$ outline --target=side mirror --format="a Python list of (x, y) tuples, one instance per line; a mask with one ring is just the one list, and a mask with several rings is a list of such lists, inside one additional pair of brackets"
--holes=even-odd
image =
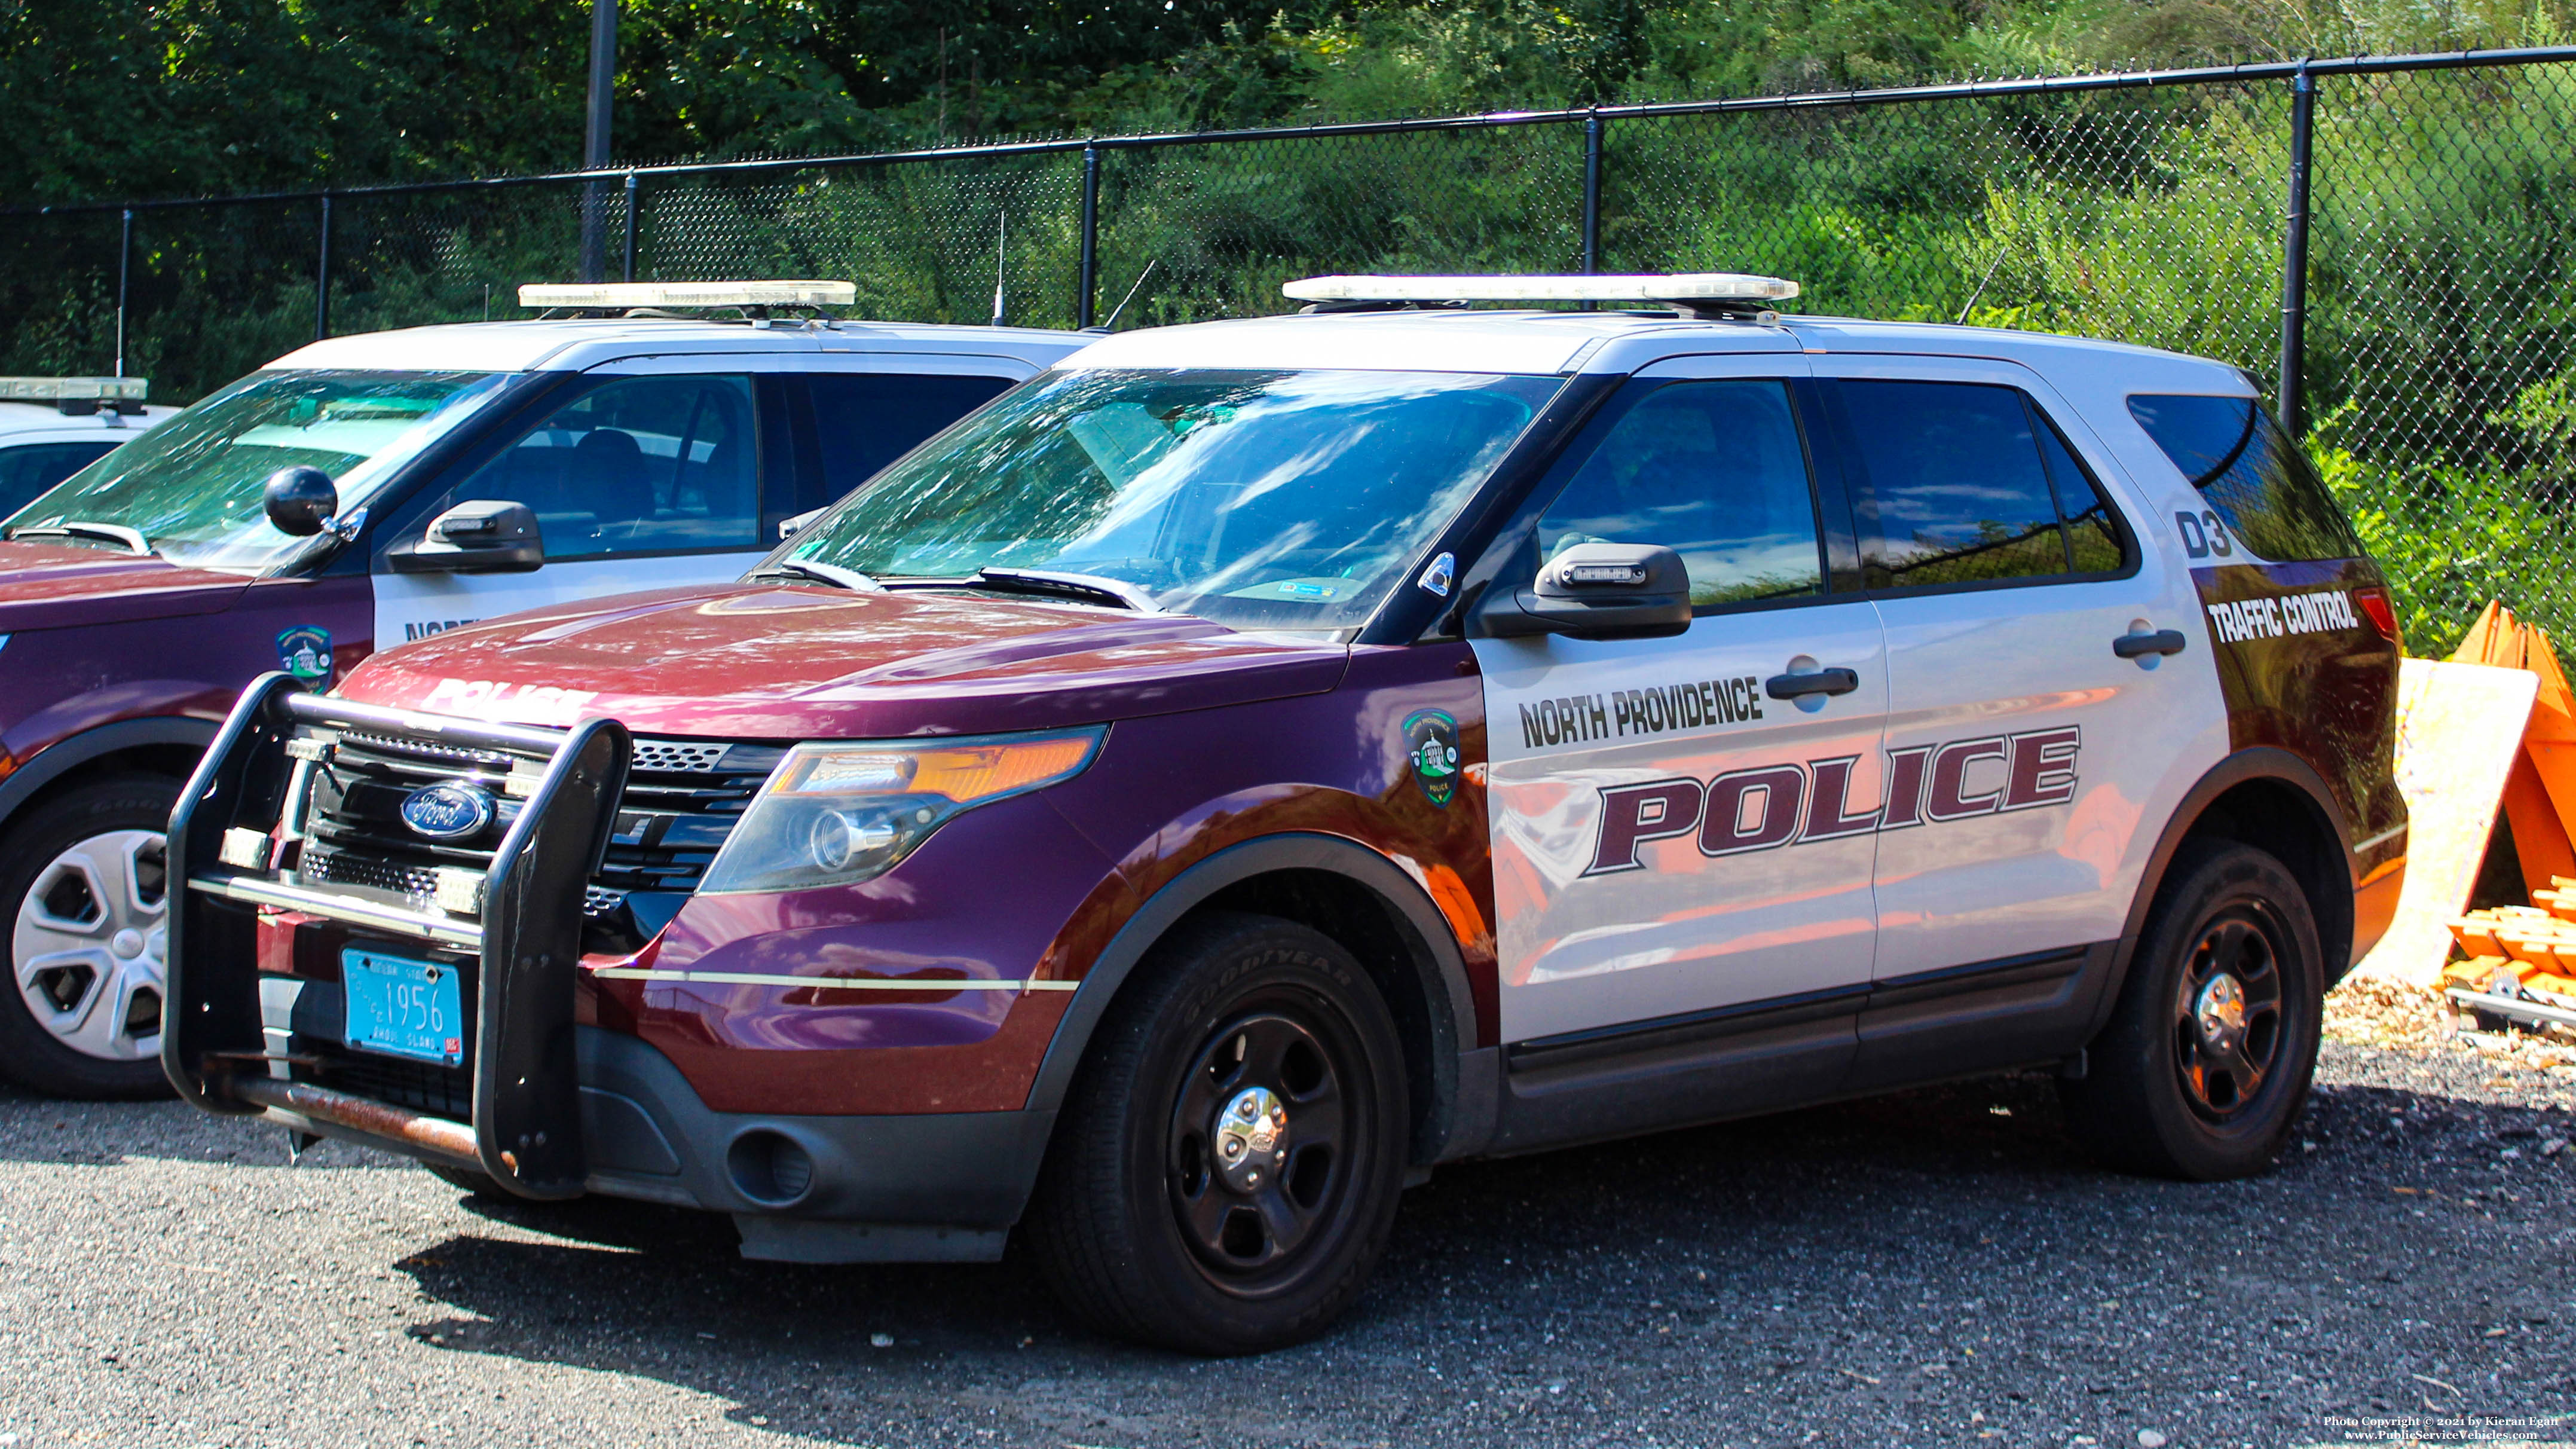
[(1478, 631), (1489, 637), (1524, 637), (1553, 632), (1588, 640), (1672, 637), (1688, 630), (1692, 617), (1687, 569), (1675, 550), (1657, 546), (1585, 542), (1569, 548), (1541, 566), (1531, 587), (1520, 589), (1489, 588), (1476, 608)]
[(475, 499), (457, 504), (431, 521), (418, 541), (397, 546), (388, 556), (395, 572), (493, 573), (534, 571), (545, 564), (540, 527), (535, 513), (521, 502)]
[(803, 529), (811, 524), (828, 510), (829, 505), (782, 519), (778, 525), (778, 539), (782, 542), (793, 537)]
[(291, 536), (306, 537), (320, 533), (326, 521), (338, 515), (339, 507), (335, 484), (329, 475), (316, 467), (298, 465), (277, 470), (266, 479), (263, 488), (264, 513), (275, 528)]

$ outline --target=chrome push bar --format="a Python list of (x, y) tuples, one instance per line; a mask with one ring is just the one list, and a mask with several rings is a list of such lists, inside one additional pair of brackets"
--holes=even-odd
[[(275, 671), (250, 684), (184, 791), (170, 823), (166, 865), (178, 897), (170, 914), (162, 1065), (181, 1096), (207, 1112), (268, 1116), (292, 1126), (476, 1167), (519, 1195), (547, 1200), (578, 1195), (585, 1175), (573, 1030), (573, 982), (581, 947), (583, 891), (604, 857), (632, 755), (632, 737), (616, 720), (596, 720), (557, 730), (427, 715), (302, 693), (294, 676)], [(383, 732), (439, 744), (541, 755), (544, 769), (496, 849), (484, 879), (479, 923), (290, 880), (258, 851), (249, 865), (225, 841), (269, 839), (294, 803), (289, 745), (298, 725)], [(257, 934), (260, 912), (274, 908), (326, 917), (368, 932), (463, 956), (472, 1028), (470, 1127), (289, 1079), (294, 1064), (267, 1053), (259, 1000)]]

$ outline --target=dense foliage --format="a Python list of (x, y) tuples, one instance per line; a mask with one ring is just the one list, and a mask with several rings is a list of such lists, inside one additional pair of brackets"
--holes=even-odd
[[(1027, 134), (1113, 134), (1650, 98), (1874, 86), (1930, 77), (2559, 41), (2564, 3), (2426, 6), (2392, 0), (1774, 0), (1343, 0), (997, 4), (984, 0), (628, 0), (622, 28), (617, 150), (622, 160), (868, 150)], [(1617, 269), (1744, 268), (1800, 277), (1811, 309), (2106, 335), (2230, 359), (2268, 379), (2276, 333), (2287, 97), (2272, 85), (1631, 122), (1611, 128), (1603, 242)], [(2411, 645), (2440, 651), (2490, 594), (2576, 638), (2576, 571), (2559, 562), (2576, 475), (2576, 326), (2576, 67), (2332, 82), (2320, 107), (2310, 363), (2318, 456), (2405, 596)], [(0, 198), (203, 193), (563, 168), (578, 160), (586, 5), (505, 0), (0, 0)], [(1110, 153), (1102, 193), (1102, 309), (1139, 284), (1121, 325), (1278, 310), (1281, 280), (1325, 270), (1566, 269), (1579, 259), (1580, 138), (1572, 126)], [(1012, 321), (1072, 321), (1079, 166), (1056, 157), (785, 173), (746, 181), (655, 182), (636, 211), (639, 276), (810, 275), (856, 278), (867, 315), (983, 321), (1000, 267)], [(128, 370), (154, 376), (157, 400), (186, 401), (312, 336), (318, 216), (301, 203), (140, 214)], [(511, 314), (511, 287), (576, 269), (583, 203), (577, 187), (343, 200), (332, 216), (333, 331)], [(0, 371), (103, 371), (112, 353), (115, 216), (0, 221)], [(625, 219), (613, 194), (598, 213), (612, 237)]]

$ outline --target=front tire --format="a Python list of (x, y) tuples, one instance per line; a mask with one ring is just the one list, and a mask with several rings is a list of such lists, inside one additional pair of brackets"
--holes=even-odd
[(1098, 1331), (1196, 1354), (1238, 1354), (1282, 1347), (1319, 1334), (1359, 1296), (1390, 1234), (1403, 1175), (1408, 1115), (1401, 1049), (1381, 993), (1352, 956), (1328, 937), (1292, 922), (1257, 915), (1215, 914), (1190, 921), (1159, 946), (1101, 1025), (1059, 1121), (1031, 1211), (1027, 1242), (1058, 1301)]
[(2310, 1089), (2322, 1031), (2323, 954), (2305, 892), (2278, 859), (2258, 849), (2222, 841), (2188, 841), (2166, 874), (2110, 1023), (2089, 1049), (2087, 1075), (2060, 1088), (2073, 1130), (2110, 1166), (2142, 1174), (2205, 1181), (2251, 1176), (2268, 1168), (2294, 1125)]
[(10, 975), (0, 998), (0, 1072), (37, 1091), (73, 1098), (137, 1099), (171, 1094), (157, 1055), (163, 1005), (169, 896), (164, 831), (181, 786), (167, 779), (139, 775), (78, 787), (34, 809), (0, 840), (0, 926), (8, 929)]

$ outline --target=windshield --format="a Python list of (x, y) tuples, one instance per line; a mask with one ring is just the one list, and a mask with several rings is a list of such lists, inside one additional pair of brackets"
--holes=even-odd
[(103, 524), (135, 530), (165, 559), (194, 566), (257, 571), (271, 567), (307, 542), (276, 529), (265, 517), (262, 484), (277, 469), (298, 465), (315, 466), (333, 477), (343, 516), (357, 511), (396, 469), (493, 398), (507, 379), (494, 373), (254, 372), (69, 477), (6, 520), (10, 531), (78, 524)]
[(1561, 382), (1552, 377), (1351, 371), (1081, 371), (1043, 376), (923, 445), (803, 532), (777, 557), (895, 580), (968, 576), (987, 567), (1084, 574), (1142, 588), (1157, 606), (1247, 628), (1331, 629), (1362, 623), (1408, 563), (1458, 511)]

